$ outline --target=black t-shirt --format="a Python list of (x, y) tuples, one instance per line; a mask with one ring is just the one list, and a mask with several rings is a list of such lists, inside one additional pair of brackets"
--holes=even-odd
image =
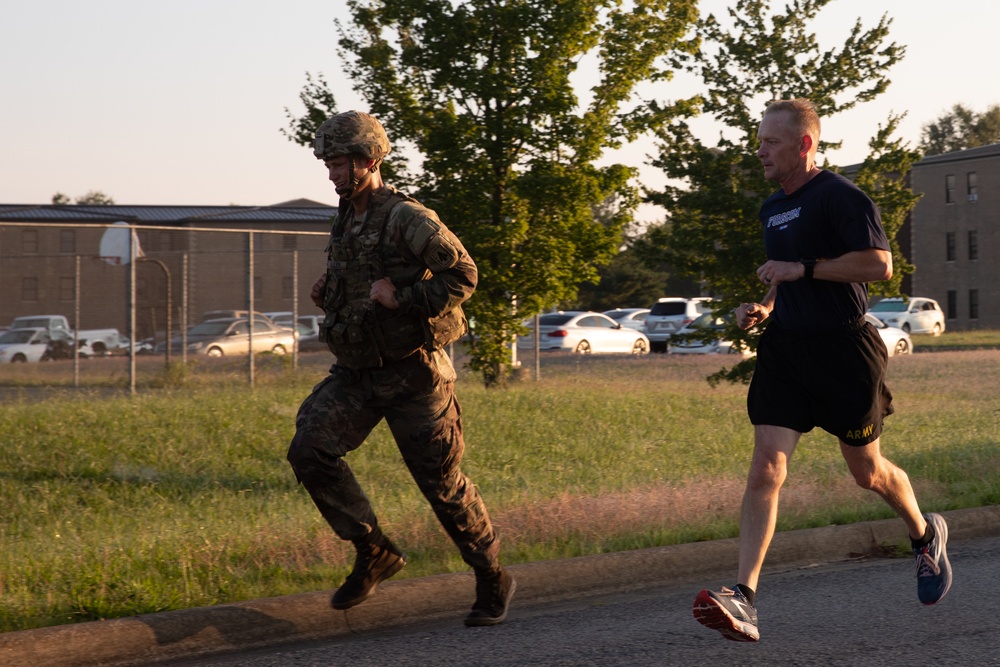
[[(779, 189), (763, 203), (760, 213), (767, 257), (779, 261), (799, 261), (804, 258), (833, 259), (849, 252), (873, 248), (889, 250), (890, 246), (881, 223), (879, 211), (871, 199), (849, 180), (833, 172), (823, 171), (790, 195)], [(867, 284), (802, 279), (778, 285), (775, 304), (771, 317), (785, 329), (800, 331), (824, 331), (857, 321), (867, 310)]]

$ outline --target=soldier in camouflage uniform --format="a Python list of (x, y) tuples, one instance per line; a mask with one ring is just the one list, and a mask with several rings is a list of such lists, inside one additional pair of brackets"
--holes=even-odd
[(476, 599), (465, 625), (493, 625), (504, 621), (516, 583), (498, 561), (499, 542), (476, 486), (459, 469), (464, 448), (460, 406), (454, 394), (455, 372), (444, 347), (468, 331), (461, 304), (472, 295), (478, 280), (477, 267), (457, 237), (443, 225), (434, 212), (382, 182), (379, 165), (391, 148), (382, 125), (368, 114), (352, 111), (330, 117), (318, 130), (313, 153), (324, 162), (341, 200), (327, 248), (328, 270), (315, 282), (310, 296), (326, 312), (320, 335), (337, 359), (327, 375), (300, 407), (287, 460), (336, 535), (355, 544), (357, 555), (353, 570), (333, 596), (332, 607), (345, 610), (367, 599), (379, 584), (405, 566), (405, 556), (382, 534), (370, 502), (343, 457), (358, 447), (384, 417), (411, 474), (451, 539), (476, 575)]

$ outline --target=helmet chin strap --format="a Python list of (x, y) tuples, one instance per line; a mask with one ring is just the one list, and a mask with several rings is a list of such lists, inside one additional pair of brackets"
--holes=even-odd
[(365, 173), (360, 179), (356, 175), (356, 163), (353, 155), (349, 157), (350, 163), (351, 184), (348, 188), (336, 190), (337, 194), (342, 198), (350, 199), (360, 183), (371, 178), (371, 174), (378, 170), (380, 160), (376, 161), (374, 165), (369, 169)]

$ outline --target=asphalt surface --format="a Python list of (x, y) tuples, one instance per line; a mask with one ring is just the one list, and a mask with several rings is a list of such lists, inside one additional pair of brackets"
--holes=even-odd
[[(472, 600), (474, 585), (471, 572), (385, 582), (371, 600), (344, 613), (329, 608), (330, 591), (326, 591), (111, 620), (0, 634), (0, 664), (8, 667), (61, 667), (149, 665), (161, 662), (187, 660), (348, 636), (356, 638), (442, 621), (460, 623)], [(735, 575), (738, 543), (731, 539), (510, 566), (519, 584), (513, 604), (520, 610), (600, 596), (621, 595), (657, 588), (669, 589), (685, 582), (715, 580), (725, 584)], [(772, 573), (885, 555), (887, 548), (906, 546), (907, 539), (900, 520), (890, 520), (778, 533), (771, 544), (765, 569)], [(949, 523), (950, 543), (1000, 536), (1000, 506), (942, 512)]]

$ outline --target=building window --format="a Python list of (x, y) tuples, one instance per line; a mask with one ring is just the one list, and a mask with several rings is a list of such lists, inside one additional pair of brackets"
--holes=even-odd
[(62, 301), (73, 301), (75, 297), (75, 279), (72, 277), (60, 277), (59, 282), (59, 299)]
[(955, 199), (955, 177), (952, 173), (946, 176), (946, 203), (954, 203)]
[(297, 250), (297, 244), (298, 236), (289, 234), (282, 235), (283, 249), (286, 250)]
[(36, 302), (39, 300), (38, 289), (38, 279), (33, 277), (22, 278), (22, 301), (29, 302)]
[(946, 261), (955, 261), (956, 251), (956, 236), (955, 232), (946, 232)]
[(969, 318), (974, 320), (979, 318), (979, 310), (978, 289), (969, 289)]
[(37, 230), (23, 230), (22, 237), (22, 252), (28, 254), (34, 254), (38, 252), (38, 234)]
[(968, 250), (969, 260), (978, 260), (978, 238), (976, 230), (970, 230), (968, 233)]
[(75, 230), (61, 230), (59, 242), (60, 253), (68, 253), (72, 254), (76, 252), (76, 243), (75, 245), (76, 237)]
[(968, 172), (967, 177), (967, 200), (970, 202), (974, 202), (978, 200), (977, 177), (977, 172)]
[(957, 290), (947, 290), (947, 319), (952, 320), (957, 318)]
[(290, 300), (294, 298), (294, 293), (293, 288), (294, 282), (292, 276), (282, 276), (282, 300)]

